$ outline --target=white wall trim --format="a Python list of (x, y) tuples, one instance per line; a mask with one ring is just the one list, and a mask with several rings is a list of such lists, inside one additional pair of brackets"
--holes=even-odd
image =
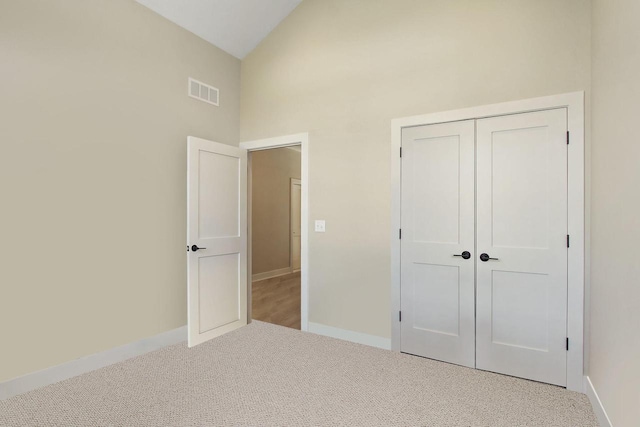
[(187, 326), (185, 326), (134, 342), (77, 359), (55, 366), (18, 377), (0, 384), (0, 400), (2, 400), (89, 372), (171, 345), (185, 341), (187, 337)]
[(583, 391), (585, 292), (585, 171), (584, 91), (565, 94), (508, 102), (415, 116), (393, 119), (391, 125), (391, 226), (390, 230), (391, 252), (391, 301), (392, 349), (400, 352), (400, 323), (398, 319), (398, 312), (401, 306), (400, 297), (400, 241), (398, 237), (398, 230), (401, 226), (400, 208), (401, 204), (401, 160), (399, 156), (403, 128), (408, 127), (498, 116), (560, 108), (568, 108), (568, 127), (571, 137), (571, 142), (568, 147), (568, 232), (571, 237), (571, 247), (568, 253), (568, 317), (567, 334), (570, 340), (570, 346), (567, 356), (567, 389), (575, 391)]
[[(301, 173), (302, 189), (301, 212), (301, 331), (308, 331), (309, 284), (309, 228), (310, 222), (309, 218), (310, 212), (309, 208), (310, 190), (309, 178), (310, 174), (309, 167), (309, 151), (310, 145), (309, 136), (307, 132), (297, 134), (281, 136), (258, 140), (241, 142), (239, 147), (250, 151), (254, 151), (300, 145), (301, 149)], [(249, 253), (251, 253), (251, 216), (249, 215), (248, 221), (249, 235)], [(252, 277), (251, 272), (251, 257), (249, 257), (248, 264), (249, 273), (248, 277)], [(249, 291), (249, 322), (251, 315), (251, 300)], [(251, 212), (250, 203), (249, 205), (249, 213)]]
[(612, 427), (612, 424), (592, 383), (589, 376), (584, 376), (584, 392), (588, 397), (590, 401), (600, 426), (601, 427)]
[(308, 332), (352, 342), (388, 350), (391, 350), (391, 339), (338, 328), (337, 328), (322, 324), (311, 322), (309, 322), (309, 327)]
[(252, 274), (252, 280), (253, 282), (290, 274), (292, 273), (291, 267), (287, 267), (279, 269), (260, 273)]

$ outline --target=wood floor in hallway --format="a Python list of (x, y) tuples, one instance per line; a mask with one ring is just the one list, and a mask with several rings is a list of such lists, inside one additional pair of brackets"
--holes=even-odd
[(269, 279), (258, 281), (252, 283), (252, 318), (258, 320), (270, 323), (300, 330), (301, 326), (301, 313), (300, 309), (301, 299), (301, 283), (300, 272), (294, 273)]

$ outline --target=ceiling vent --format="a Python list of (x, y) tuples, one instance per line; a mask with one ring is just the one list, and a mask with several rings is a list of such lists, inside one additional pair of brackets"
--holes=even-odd
[(188, 94), (189, 96), (216, 106), (219, 106), (219, 89), (201, 82), (192, 78), (188, 78)]

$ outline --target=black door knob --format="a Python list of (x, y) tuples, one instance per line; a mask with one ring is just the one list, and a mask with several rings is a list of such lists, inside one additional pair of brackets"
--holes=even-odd
[(191, 248), (192, 251), (195, 252), (196, 252), (201, 249), (207, 249), (205, 248), (200, 248), (196, 245), (192, 245)]
[(480, 256), (480, 260), (484, 262), (487, 262), (489, 260), (498, 260), (498, 258), (493, 258), (488, 255), (489, 254), (483, 253)]
[(470, 259), (471, 257), (471, 255), (469, 251), (465, 251), (460, 254), (455, 254), (452, 256), (458, 257), (462, 257), (464, 259)]

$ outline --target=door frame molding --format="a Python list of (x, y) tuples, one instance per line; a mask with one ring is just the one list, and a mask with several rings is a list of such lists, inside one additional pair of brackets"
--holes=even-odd
[[(238, 145), (249, 152), (300, 145), (301, 149), (301, 185), (302, 189), (301, 206), (301, 331), (308, 331), (309, 283), (309, 252), (308, 248), (309, 236), (309, 139), (308, 132), (242, 142)], [(251, 255), (252, 251), (251, 242), (252, 233), (251, 224), (251, 187), (249, 184), (248, 205), (248, 260), (247, 264), (248, 272), (247, 277), (252, 278), (251, 270), (252, 264)], [(251, 280), (248, 280), (248, 321), (251, 322)], [(250, 184), (251, 160), (249, 155), (248, 179)]]
[[(290, 193), (289, 204), (290, 202), (289, 211), (290, 216), (289, 227), (289, 238), (290, 242), (289, 247), (290, 253), (289, 260), (290, 268), (290, 272), (292, 273), (296, 272), (293, 265), (293, 250), (294, 248), (292, 234), (292, 222), (294, 207), (292, 201), (293, 189), (295, 185), (299, 185), (302, 189), (302, 180), (294, 178), (290, 178), (290, 184), (289, 189)], [(302, 231), (302, 223), (301, 225), (301, 233)]]
[(523, 113), (567, 107), (568, 127), (570, 134), (570, 143), (568, 147), (568, 232), (571, 237), (571, 246), (568, 252), (568, 290), (567, 335), (571, 343), (567, 354), (567, 389), (584, 393), (583, 374), (584, 362), (585, 276), (585, 142), (584, 91), (556, 95), (494, 104), (393, 119), (391, 125), (391, 226), (390, 230), (391, 252), (391, 342), (393, 351), (400, 351), (400, 324), (398, 313), (400, 309), (400, 240), (398, 234), (401, 224), (401, 167), (400, 150), (402, 143), (402, 128)]

